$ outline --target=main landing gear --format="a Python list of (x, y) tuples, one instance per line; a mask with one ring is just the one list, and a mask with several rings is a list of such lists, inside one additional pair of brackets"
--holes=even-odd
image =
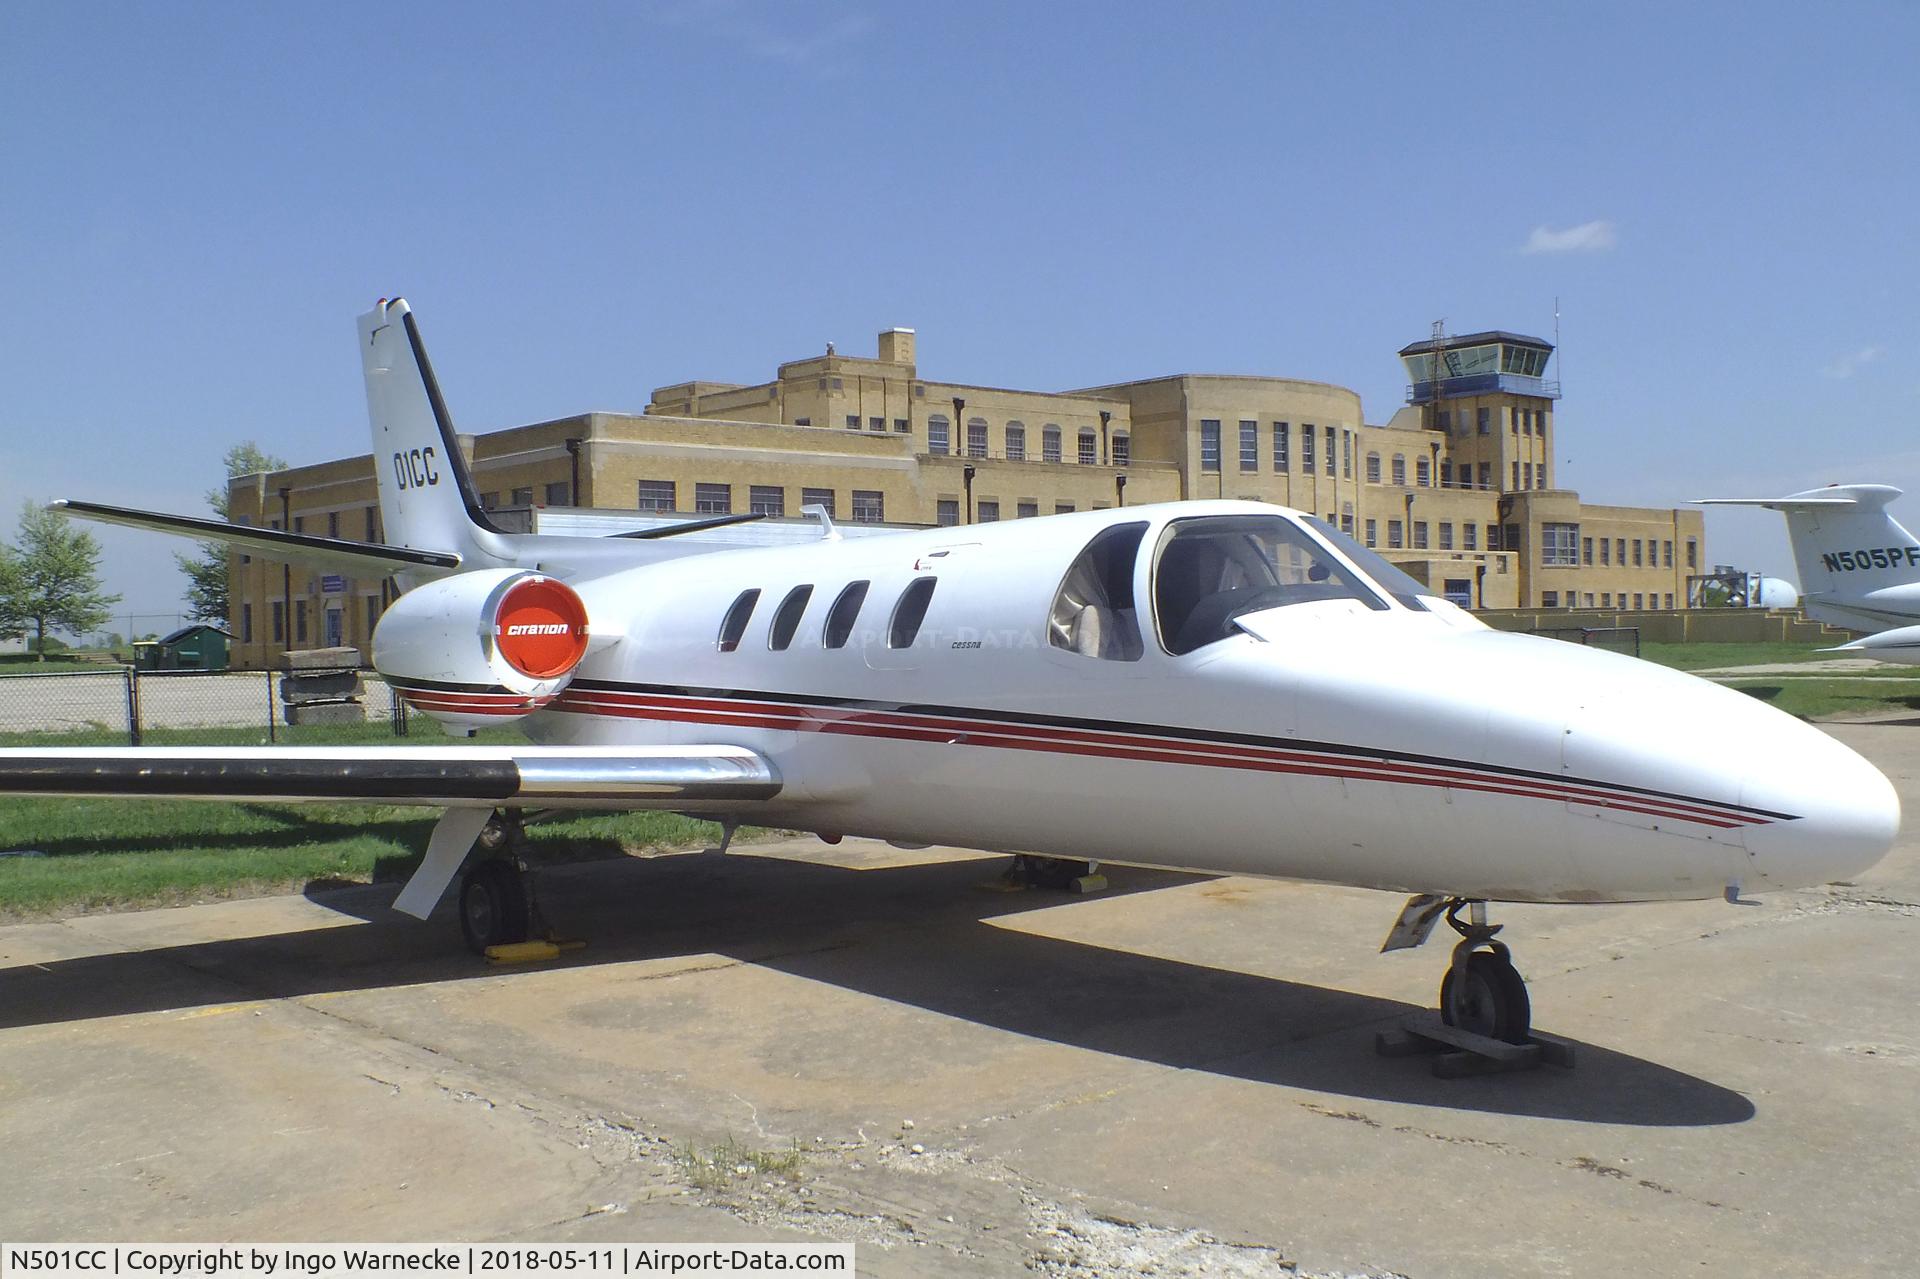
[(1376, 1049), (1388, 1057), (1435, 1053), (1434, 1072), (1444, 1077), (1532, 1068), (1543, 1063), (1572, 1066), (1572, 1046), (1565, 1041), (1533, 1033), (1527, 987), (1513, 964), (1508, 946), (1494, 938), (1502, 926), (1489, 923), (1485, 901), (1424, 895), (1410, 898), (1382, 951), (1419, 946), (1442, 916), (1459, 937), (1440, 985), (1438, 1019), (1431, 1014), (1407, 1019), (1398, 1030), (1380, 1032)]
[(466, 943), (475, 954), (485, 955), (490, 947), (526, 942), (531, 938), (539, 920), (531, 876), (521, 853), (525, 838), (520, 815), (516, 810), (501, 810), (490, 819), (474, 845), (474, 856), (461, 878), (459, 900), (460, 920)]
[(1022, 854), (1016, 855), (1002, 877), (1002, 885), (1011, 890), (1029, 887), (1084, 894), (1098, 891), (1106, 887), (1106, 880), (1098, 871), (1098, 864), (1090, 861)]

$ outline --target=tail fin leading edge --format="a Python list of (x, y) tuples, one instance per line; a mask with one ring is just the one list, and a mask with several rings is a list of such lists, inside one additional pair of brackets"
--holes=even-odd
[(398, 546), (456, 550), (469, 566), (507, 558), (495, 540), (502, 532), (481, 508), (443, 398), (408, 304), (399, 298), (383, 301), (358, 320), (382, 523), (387, 541)]

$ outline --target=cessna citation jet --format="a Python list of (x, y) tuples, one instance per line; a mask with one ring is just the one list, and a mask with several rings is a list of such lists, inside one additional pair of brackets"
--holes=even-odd
[(521, 866), (481, 837), (497, 809), (661, 809), (815, 832), (1011, 852), (1040, 880), (1103, 863), (1306, 880), (1410, 894), (1387, 948), (1423, 942), (1442, 913), (1462, 936), (1441, 986), (1441, 1012), (1456, 1028), (1521, 1043), (1530, 1033), (1527, 992), (1485, 911), (1488, 902), (1585, 903), (1712, 898), (1854, 877), (1888, 851), (1899, 825), (1897, 796), (1880, 772), (1826, 734), (1733, 690), (1612, 653), (1490, 629), (1320, 520), (1285, 508), (1243, 501), (1192, 501), (842, 539), (822, 510), (817, 541), (726, 547), (685, 536), (713, 519), (606, 538), (521, 535), (496, 528), (479, 505), (412, 313), (393, 299), (358, 321), (386, 544), (372, 544), (68, 501), (69, 514), (190, 536), (335, 572), (394, 575), (405, 590), (375, 631), (373, 665), (413, 706), (458, 733), (483, 725), (517, 724), (528, 745), (382, 748), (15, 749), (0, 751), (0, 792), (285, 801), (354, 799), (445, 810), (395, 908), (425, 919), (459, 874), (459, 915), (472, 946), (524, 938), (531, 913)]
[(1833, 485), (1776, 499), (1703, 499), (1696, 504), (1761, 507), (1784, 512), (1807, 613), (1816, 619), (1846, 629), (1873, 632), (1831, 651), (1855, 653), (1893, 664), (1920, 664), (1920, 543), (1884, 509), (1902, 490), (1883, 484)]

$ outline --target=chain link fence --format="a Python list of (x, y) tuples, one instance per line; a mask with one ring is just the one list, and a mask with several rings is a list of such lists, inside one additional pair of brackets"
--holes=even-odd
[(0, 674), (0, 746), (336, 744), (369, 743), (409, 735), (408, 709), (393, 690), (369, 670), (222, 672), (142, 671), (129, 667), (110, 667), (95, 671)]

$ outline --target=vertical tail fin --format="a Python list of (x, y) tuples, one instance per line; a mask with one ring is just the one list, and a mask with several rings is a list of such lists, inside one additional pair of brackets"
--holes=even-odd
[(1811, 615), (1846, 626), (1861, 627), (1861, 618), (1822, 615), (1833, 609), (1862, 604), (1862, 597), (1885, 588), (1920, 581), (1920, 543), (1884, 509), (1902, 490), (1882, 484), (1834, 485), (1777, 499), (1713, 499), (1701, 504), (1758, 506), (1784, 513), (1804, 597)]
[(393, 545), (459, 553), (467, 566), (482, 567), (508, 559), (497, 539), (502, 532), (481, 508), (436, 379), (408, 304), (399, 298), (383, 301), (358, 321), (372, 438), (373, 455), (385, 541)]

